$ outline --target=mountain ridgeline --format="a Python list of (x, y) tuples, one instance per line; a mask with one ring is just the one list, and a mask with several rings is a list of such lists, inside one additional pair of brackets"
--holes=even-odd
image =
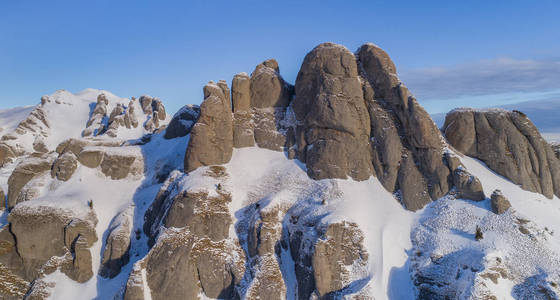
[[(44, 98), (12, 132), (0, 132), (0, 198), (5, 200), (0, 239), (0, 296), (4, 299), (36, 299), (84, 297), (133, 300), (164, 299), (498, 299), (498, 284), (505, 281), (515, 299), (559, 299), (560, 261), (553, 230), (523, 215), (534, 213), (519, 200), (527, 195), (545, 198), (537, 204), (560, 208), (556, 196), (560, 196), (560, 159), (525, 115), (519, 111), (456, 109), (448, 114), (441, 131), (397, 75), (396, 67), (386, 52), (371, 43), (365, 44), (354, 53), (340, 45), (323, 42), (305, 56), (294, 86), (284, 80), (274, 58), (257, 65), (253, 72), (234, 75), (230, 86), (224, 79), (204, 86), (204, 101), (199, 105), (186, 105), (171, 117), (167, 115), (162, 101), (148, 95), (125, 100), (104, 91), (88, 90), (75, 95), (62, 90)], [(512, 243), (540, 255), (532, 261)], [(486, 168), (471, 157), (481, 161), (496, 174), (488, 174)], [(509, 246), (499, 253), (496, 244)]]

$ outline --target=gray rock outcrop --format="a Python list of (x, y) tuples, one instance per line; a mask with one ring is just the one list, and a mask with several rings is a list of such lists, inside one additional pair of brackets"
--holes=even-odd
[[(440, 198), (450, 190), (451, 174), (454, 170), (449, 167), (443, 156), (445, 144), (439, 130), (428, 114), (418, 103), (402, 82), (398, 79), (395, 66), (385, 51), (372, 44), (365, 44), (359, 48), (356, 54), (364, 81), (364, 97), (370, 114), (372, 138), (373, 164), (376, 175), (388, 191), (401, 191), (403, 204), (409, 209), (414, 210), (422, 207), (431, 200)], [(416, 180), (416, 185), (406, 184)], [(419, 175), (416, 179), (409, 177)]]
[(233, 128), (230, 97), (229, 90), (225, 82), (214, 83), (210, 82), (204, 88), (204, 100), (200, 107), (200, 115), (198, 121), (193, 127), (185, 156), (184, 167), (185, 172), (189, 172), (201, 166), (216, 165), (227, 163), (231, 158), (233, 147)]
[(91, 136), (95, 136), (103, 133), (106, 129), (103, 120), (107, 115), (107, 106), (109, 102), (105, 94), (98, 94), (96, 105), (86, 125), (86, 129), (83, 130), (82, 135), (83, 137)]
[[(171, 174), (145, 217), (148, 224), (145, 228), (147, 236), (158, 234), (157, 241), (139, 267), (145, 268), (147, 284), (150, 288), (152, 299), (198, 299), (201, 294), (212, 298), (233, 299), (239, 296), (237, 288), (245, 272), (245, 262), (244, 253), (236, 239), (229, 237), (229, 231), (232, 221), (228, 206), (231, 199), (230, 193), (218, 186), (212, 191), (187, 191), (179, 192), (180, 186), (175, 184), (178, 173)], [(133, 271), (127, 285), (125, 299), (143, 299), (135, 282), (143, 280)], [(227, 175), (224, 168), (218, 166), (208, 168), (205, 174), (209, 180), (223, 180)], [(179, 286), (176, 282), (183, 282)]]
[(245, 73), (240, 73), (235, 75), (232, 81), (232, 87), (231, 91), (232, 95), (232, 102), (234, 115), (233, 116), (233, 147), (238, 148), (249, 147), (254, 146), (255, 142), (254, 135), (254, 124), (252, 120), (251, 101), (251, 78)]
[(368, 254), (363, 245), (363, 235), (361, 231), (355, 223), (340, 222), (338, 223), (329, 224), (323, 238), (318, 240), (315, 246), (312, 262), (317, 294), (321, 297), (329, 296), (332, 298), (336, 298), (334, 294), (344, 288), (351, 282), (350, 278), (360, 272), (368, 273), (364, 271), (367, 267)]
[(457, 190), (459, 198), (470, 199), (470, 200), (481, 201), (485, 199), (485, 194), (484, 194), (482, 185), (479, 179), (473, 175), (468, 172), (465, 168), (461, 166), (453, 171), (453, 182)]
[[(295, 262), (295, 269), (298, 285), (298, 299), (318, 298), (323, 299), (337, 299), (342, 298), (344, 289), (357, 281), (367, 279), (368, 275), (367, 267), (369, 255), (364, 246), (364, 237), (362, 232), (355, 223), (344, 221), (327, 224), (311, 224), (306, 215), (293, 215), (290, 220), (289, 233), (290, 252)], [(303, 228), (300, 224), (306, 224)]]
[(500, 190), (496, 190), (492, 193), (491, 198), (491, 207), (492, 211), (496, 214), (502, 214), (508, 210), (511, 206), (510, 202), (509, 201), (503, 194)]
[(185, 136), (191, 132), (192, 128), (197, 121), (200, 113), (200, 107), (196, 105), (185, 105), (174, 115), (167, 127), (164, 136), (167, 139), (171, 139)]
[(497, 173), (509, 179), (526, 190), (540, 193), (550, 198), (554, 195), (560, 195), (560, 162), (547, 142), (543, 139), (535, 126), (523, 113), (517, 111), (493, 110), (479, 111), (471, 109), (457, 109), (447, 114), (443, 130), (448, 141), (458, 151), (481, 160), (490, 168)]
[(146, 95), (139, 97), (139, 99), (143, 112), (147, 115), (151, 117), (143, 124), (145, 129), (152, 132), (160, 127), (160, 120), (165, 120), (166, 116), (165, 109), (162, 102), (157, 98)]
[(52, 178), (56, 178), (62, 181), (68, 181), (71, 177), (77, 168), (78, 163), (76, 155), (71, 152), (66, 152), (58, 157), (54, 162), (52, 166), (51, 173)]
[(6, 196), (1, 186), (0, 189), (0, 211), (3, 211), (6, 207)]
[[(13, 235), (16, 253), (21, 261), (21, 267), (11, 270), (20, 274), (24, 279), (31, 281), (35, 279), (41, 274), (48, 274), (55, 271), (58, 267), (71, 278), (79, 282), (84, 282), (93, 276), (90, 248), (97, 239), (95, 228), (97, 220), (93, 211), (84, 219), (74, 217), (64, 210), (52, 207), (42, 206), (33, 208), (21, 206), (17, 206), (11, 212), (8, 218), (10, 225), (10, 231)], [(53, 257), (61, 257), (62, 260), (53, 260)], [(11, 251), (7, 255), (14, 255)]]
[(34, 178), (49, 171), (50, 171), (53, 160), (50, 156), (42, 158), (30, 158), (23, 161), (18, 164), (8, 179), (8, 187), (7, 208), (12, 209), (18, 202), (18, 197), (24, 186)]
[(297, 143), (298, 157), (307, 164), (309, 176), (314, 179), (337, 178), (344, 178), (351, 177), (356, 180), (365, 180), (374, 172), (371, 160), (369, 140), (370, 136), (370, 117), (364, 100), (355, 56), (349, 50), (342, 46), (329, 43), (325, 43), (314, 48), (305, 58), (296, 80), (295, 89), (296, 96), (293, 106), (298, 125)]
[(106, 239), (105, 246), (102, 257), (101, 266), (99, 272), (100, 276), (112, 278), (119, 274), (121, 270), (121, 267), (127, 264), (129, 260), (129, 254), (132, 231), (132, 219), (133, 207), (130, 208), (120, 213), (114, 218), (109, 226), (109, 233)]

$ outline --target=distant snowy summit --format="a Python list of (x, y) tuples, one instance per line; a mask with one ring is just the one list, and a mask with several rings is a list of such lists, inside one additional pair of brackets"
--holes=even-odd
[(186, 105), (170, 118), (160, 100), (149, 96), (127, 99), (102, 91), (89, 89), (74, 95), (63, 90), (42, 98), (38, 106), (17, 111), (0, 111), (0, 127), (10, 128), (0, 134), (0, 185), (7, 192), (0, 236), (0, 294), (7, 299), (321, 299), (556, 299), (560, 294), (560, 225), (557, 220), (560, 209), (560, 159), (526, 115), (518, 111), (457, 109), (449, 113), (441, 131), (396, 74), (396, 68), (386, 52), (369, 42), (353, 53), (341, 45), (325, 42), (306, 54), (294, 85), (283, 80), (277, 60), (269, 59), (256, 66), (252, 74), (237, 73), (230, 84), (223, 80), (205, 85), (202, 105)]

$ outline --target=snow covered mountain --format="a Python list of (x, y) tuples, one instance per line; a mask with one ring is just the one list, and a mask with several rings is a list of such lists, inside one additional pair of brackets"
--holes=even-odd
[(273, 58), (258, 65), (252, 73), (235, 75), (230, 86), (224, 81), (205, 85), (202, 105), (186, 105), (171, 118), (166, 114), (161, 100), (148, 96), (128, 100), (103, 91), (89, 89), (75, 95), (63, 90), (42, 98), (38, 106), (0, 113), (0, 126), (6, 128), (0, 142), (0, 182), (5, 202), (0, 233), (0, 294), (3, 299), (467, 299), (558, 299), (560, 292), (560, 200), (560, 161), (525, 114), (516, 111), (459, 109), (448, 114), (442, 132), (399, 79), (394, 64), (385, 52), (373, 44), (365, 44), (354, 53), (339, 45), (325, 42), (312, 50), (304, 60), (294, 86), (281, 77), (278, 64)]

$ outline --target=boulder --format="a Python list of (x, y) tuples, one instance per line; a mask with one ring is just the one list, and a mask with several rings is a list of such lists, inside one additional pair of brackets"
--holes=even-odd
[(105, 246), (103, 253), (99, 274), (104, 277), (112, 278), (119, 274), (121, 270), (121, 267), (127, 264), (129, 260), (129, 253), (132, 231), (132, 216), (134, 207), (131, 206), (126, 210), (118, 214), (112, 221), (109, 227), (109, 233), (106, 239)]
[(192, 128), (197, 121), (200, 113), (200, 107), (197, 105), (185, 105), (174, 115), (170, 122), (165, 131), (164, 138), (167, 139), (171, 139), (185, 136), (190, 133)]
[(508, 210), (511, 206), (510, 202), (507, 199), (502, 193), (500, 190), (494, 190), (494, 191), (491, 196), (491, 207), (492, 211), (496, 214), (502, 214)]
[(467, 199), (477, 201), (481, 201), (486, 199), (480, 180), (475, 176), (471, 174), (463, 167), (459, 167), (453, 171), (453, 182), (457, 190), (459, 198)]
[(204, 100), (201, 105), (200, 110), (200, 116), (197, 123), (193, 127), (185, 156), (184, 169), (187, 173), (201, 166), (216, 165), (227, 163), (231, 159), (233, 147), (233, 129), (231, 107), (229, 100), (229, 91), (225, 82), (218, 84), (211, 82), (204, 87)]
[(540, 193), (550, 198), (554, 195), (560, 195), (560, 162), (551, 147), (541, 136), (537, 129), (529, 119), (522, 112), (494, 109), (481, 111), (470, 109), (457, 109), (447, 114), (443, 129), (448, 142), (459, 151), (467, 155), (481, 160), (492, 170), (519, 185), (526, 190)]
[(105, 94), (102, 93), (98, 95), (96, 105), (86, 125), (86, 129), (82, 130), (82, 136), (86, 137), (87, 136), (95, 136), (103, 133), (106, 129), (103, 120), (107, 115), (108, 111), (107, 110), (107, 106), (109, 102)]
[[(286, 83), (280, 75), (278, 64), (275, 59), (269, 59), (258, 65), (251, 75), (250, 82), (250, 101), (251, 107), (256, 108), (287, 107), (290, 102), (293, 91), (293, 87)], [(240, 102), (246, 101), (246, 99), (241, 99)], [(243, 106), (239, 108), (242, 110)]]
[(127, 125), (128, 128), (133, 127), (133, 128), (137, 128), (139, 124), (138, 120), (135, 113), (135, 108), (136, 102), (134, 97), (133, 96), (131, 100), (129, 103), (128, 108), (125, 113), (126, 117), (125, 118), (125, 123), (127, 119), (130, 123), (130, 127)]
[(99, 167), (103, 159), (105, 153), (102, 148), (98, 148), (96, 147), (94, 148), (90, 148), (82, 150), (84, 151), (79, 152), (78, 161), (85, 166), (90, 168), (94, 168)]
[(296, 80), (295, 91), (297, 96), (292, 104), (298, 124), (298, 130), (300, 138), (297, 138), (298, 158), (306, 163), (309, 176), (314, 179), (337, 178), (345, 178), (349, 176), (356, 180), (364, 180), (372, 175), (373, 169), (371, 158), (369, 141), (370, 133), (370, 117), (364, 101), (361, 84), (355, 57), (350, 51), (342, 46), (329, 43), (324, 43), (313, 49), (305, 58)]
[(34, 152), (35, 151), (37, 153), (46, 153), (50, 151), (45, 143), (45, 140), (43, 136), (42, 135), (38, 135), (35, 139), (32, 146)]
[(5, 143), (1, 142), (0, 143), (0, 167), (2, 167), (9, 163), (10, 163), (17, 157), (16, 152), (11, 146)]
[(24, 186), (35, 177), (36, 177), (50, 170), (51, 168), (52, 160), (50, 157), (42, 158), (33, 157), (22, 161), (18, 164), (10, 176), (8, 180), (8, 191), (7, 206), (10, 210), (17, 204), (17, 200), (20, 193)]
[(100, 165), (102, 173), (114, 180), (119, 180), (125, 178), (130, 175), (141, 175), (144, 171), (144, 165), (143, 156), (134, 149), (129, 150), (124, 147), (119, 149), (113, 149), (107, 148), (104, 154)]
[(87, 281), (93, 274), (89, 249), (97, 239), (95, 228), (97, 220), (93, 211), (84, 218), (73, 217), (72, 214), (62, 209), (46, 206), (32, 207), (18, 206), (11, 211), (8, 220), (11, 229), (16, 241), (17, 253), (21, 258), (23, 265), (22, 269), (23, 278), (30, 281), (36, 278), (42, 270), (48, 273), (55, 270), (47, 264), (53, 257), (61, 257), (69, 254), (71, 267), (63, 266), (62, 271), (75, 280), (82, 282)]
[(66, 153), (66, 152), (70, 152), (77, 156), (78, 156), (85, 147), (89, 145), (89, 143), (87, 140), (81, 139), (70, 138), (62, 142), (57, 146), (56, 151), (59, 155)]
[(80, 235), (72, 242), (71, 246), (72, 257), (71, 264), (67, 263), (62, 266), (62, 270), (67, 276), (76, 281), (80, 283), (86, 282), (93, 276), (92, 263), (92, 257), (91, 253), (89, 249), (90, 246), (88, 241), (84, 236)]
[(58, 157), (54, 162), (51, 170), (51, 174), (52, 178), (56, 178), (62, 181), (68, 181), (71, 177), (77, 168), (77, 157), (71, 152), (66, 152)]

